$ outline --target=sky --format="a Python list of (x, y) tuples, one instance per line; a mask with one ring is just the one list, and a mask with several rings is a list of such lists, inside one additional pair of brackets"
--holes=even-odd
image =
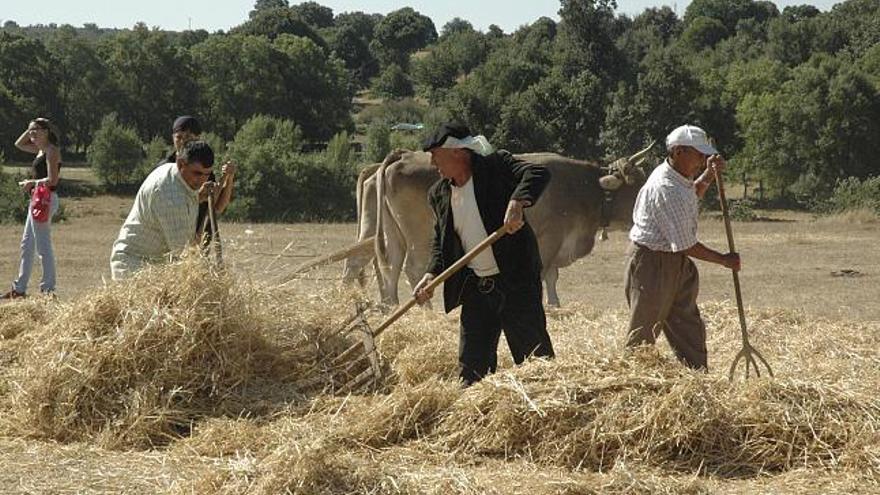
[[(0, 24), (10, 19), (21, 25), (57, 23), (78, 26), (90, 22), (102, 27), (127, 28), (141, 21), (152, 27), (178, 31), (187, 29), (226, 30), (245, 21), (253, 5), (253, 0), (42, 0), (35, 2), (17, 0), (0, 0)], [(485, 30), (490, 24), (498, 24), (506, 33), (544, 16), (558, 20), (559, 0), (365, 0), (316, 0), (321, 4), (332, 8), (335, 13), (354, 11), (385, 14), (408, 5), (431, 18), (439, 30), (450, 19), (458, 17), (468, 20), (478, 29)], [(617, 0), (618, 12), (634, 16), (648, 7), (671, 6), (681, 16), (691, 0)], [(837, 2), (830, 0), (775, 0), (780, 10), (786, 5), (811, 4), (826, 12)], [(291, 0), (292, 5), (300, 0)]]

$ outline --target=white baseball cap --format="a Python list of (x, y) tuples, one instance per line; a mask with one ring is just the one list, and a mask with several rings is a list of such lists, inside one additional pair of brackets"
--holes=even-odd
[(677, 146), (687, 146), (695, 148), (700, 152), (706, 155), (714, 155), (719, 153), (716, 149), (709, 141), (706, 132), (702, 129), (698, 127), (690, 125), (682, 125), (671, 132), (666, 139), (666, 147), (668, 151)]

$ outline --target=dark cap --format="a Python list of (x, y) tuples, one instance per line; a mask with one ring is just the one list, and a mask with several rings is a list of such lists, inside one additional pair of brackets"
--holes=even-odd
[(200, 124), (196, 118), (187, 115), (178, 117), (174, 122), (172, 128), (172, 133), (176, 132), (187, 131), (197, 135), (201, 134), (202, 130)]
[(178, 155), (178, 159), (182, 160), (187, 163), (198, 163), (207, 168), (213, 167), (214, 161), (214, 153), (210, 146), (204, 141), (195, 140), (186, 143), (181, 151)]
[(429, 136), (423, 141), (423, 151), (427, 152), (434, 148), (441, 146), (449, 136), (455, 137), (457, 139), (463, 139), (472, 135), (468, 127), (458, 122), (448, 122), (442, 124)]

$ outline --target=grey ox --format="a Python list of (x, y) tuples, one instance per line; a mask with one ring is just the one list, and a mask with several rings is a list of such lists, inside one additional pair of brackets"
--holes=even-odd
[[(558, 270), (589, 254), (593, 248), (597, 232), (605, 226), (619, 227), (631, 224), (632, 211), (637, 193), (646, 178), (640, 166), (653, 144), (628, 158), (617, 159), (607, 166), (567, 158), (551, 153), (537, 153), (517, 155), (523, 159), (546, 166), (551, 171), (551, 180), (538, 202), (526, 211), (527, 220), (536, 234), (543, 265), (542, 277), (545, 283), (548, 305), (559, 306), (557, 288)], [(369, 166), (360, 173), (357, 189), (358, 219), (358, 242), (375, 235), (375, 249), (358, 252), (346, 260), (343, 279), (348, 283), (358, 280), (363, 284), (365, 280), (364, 269), (372, 260), (375, 264), (381, 300), (387, 304), (398, 304), (398, 282), (403, 269), (411, 287), (415, 286), (423, 275), (428, 264), (434, 219), (427, 201), (427, 190), (441, 177), (430, 162), (430, 153), (399, 151), (390, 153), (383, 163)]]

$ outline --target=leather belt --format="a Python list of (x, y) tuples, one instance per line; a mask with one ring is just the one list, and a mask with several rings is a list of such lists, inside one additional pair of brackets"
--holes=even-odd
[(476, 286), (478, 291), (482, 294), (489, 294), (494, 290), (499, 279), (499, 274), (487, 276), (484, 277), (476, 276)]

